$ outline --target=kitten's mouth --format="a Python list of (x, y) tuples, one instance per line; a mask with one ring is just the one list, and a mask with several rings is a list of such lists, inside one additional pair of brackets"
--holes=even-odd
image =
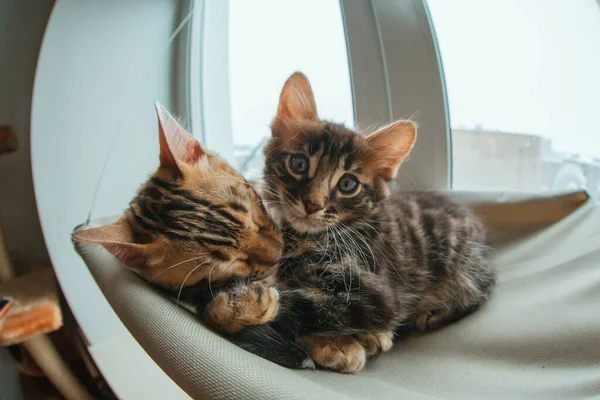
[(296, 213), (290, 213), (287, 218), (290, 223), (297, 231), (305, 233), (309, 232), (313, 233), (322, 230), (326, 229), (326, 223), (325, 223), (317, 217), (313, 215), (299, 215)]
[(307, 214), (303, 211), (300, 211), (297, 204), (293, 204), (286, 199), (282, 199), (288, 204), (287, 210), (279, 209), (281, 218), (285, 220), (297, 231), (301, 233), (314, 233), (326, 229), (327, 223), (322, 220), (317, 214)]

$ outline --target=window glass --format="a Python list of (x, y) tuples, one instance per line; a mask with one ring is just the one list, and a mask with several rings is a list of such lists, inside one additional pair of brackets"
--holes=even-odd
[(428, 0), (442, 58), (449, 102), (453, 144), (453, 188), (460, 190), (515, 191), (534, 191), (565, 190), (584, 187), (597, 196), (600, 189), (600, 67), (600, 8), (597, 0), (555, 0), (551, 1), (519, 0)]
[(339, 0), (229, 0), (229, 61), (231, 116), (237, 167), (250, 179), (262, 174), (263, 161), (261, 145), (271, 136), (269, 125), (276, 112), (280, 91), (287, 77), (298, 70), (306, 74), (312, 84), (320, 117), (352, 125), (354, 120), (347, 51)]

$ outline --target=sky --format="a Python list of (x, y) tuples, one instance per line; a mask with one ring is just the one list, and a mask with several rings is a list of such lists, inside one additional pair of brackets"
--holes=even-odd
[(280, 91), (287, 77), (297, 70), (304, 72), (310, 80), (316, 98), (319, 116), (353, 125), (354, 118), (345, 37), (338, 0), (230, 0), (229, 41), (230, 94), (234, 143), (239, 144), (256, 144), (262, 137), (270, 136), (269, 124), (276, 113)]
[(428, 0), (444, 66), (452, 127), (483, 125), (486, 129), (535, 134), (550, 138), (556, 151), (586, 154), (600, 157), (600, 8), (596, 0)]
[[(595, 0), (428, 0), (443, 61), (452, 128), (473, 128), (478, 125), (489, 130), (534, 134), (550, 138), (556, 151), (600, 156), (600, 8)], [(229, 48), (230, 84), (234, 138), (236, 144), (254, 144), (263, 137), (269, 135), (268, 125), (276, 110), (279, 92), (287, 76), (297, 69), (305, 72), (313, 85), (320, 116), (351, 124), (353, 116), (346, 48), (338, 0), (230, 0)]]

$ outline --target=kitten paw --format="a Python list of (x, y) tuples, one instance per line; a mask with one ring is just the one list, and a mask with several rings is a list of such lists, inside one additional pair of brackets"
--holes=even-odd
[(253, 284), (236, 288), (232, 294), (232, 300), (236, 318), (244, 323), (244, 325), (258, 325), (267, 323), (275, 319), (279, 310), (279, 292), (275, 287)]
[(417, 315), (414, 324), (415, 329), (421, 331), (427, 331), (436, 330), (448, 325), (456, 322), (476, 311), (480, 306), (480, 304), (476, 303), (465, 308), (449, 310), (441, 310), (423, 311)]
[(424, 311), (417, 315), (414, 326), (415, 326), (416, 330), (423, 332), (433, 330), (440, 328), (443, 323), (444, 315), (441, 311), (435, 310), (431, 312)]
[(298, 341), (309, 353), (314, 361), (322, 367), (340, 372), (349, 373), (356, 373), (363, 369), (365, 365), (367, 356), (365, 349), (358, 340), (349, 336), (311, 336), (298, 339)]
[(267, 323), (275, 319), (279, 309), (279, 293), (275, 287), (252, 284), (253, 285), (240, 286), (228, 292), (221, 292), (209, 303), (204, 312), (204, 319), (207, 324), (216, 329), (224, 332), (233, 333), (238, 331), (249, 325), (259, 325)]
[(393, 341), (394, 333), (391, 331), (378, 331), (380, 332), (368, 333), (364, 333), (359, 335), (359, 341), (365, 349), (368, 356), (372, 356), (380, 353), (389, 351), (393, 345)]

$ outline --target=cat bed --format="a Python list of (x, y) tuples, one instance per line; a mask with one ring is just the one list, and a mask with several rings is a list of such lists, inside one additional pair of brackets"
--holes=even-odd
[(411, 337), (396, 344), (392, 350), (369, 362), (363, 371), (353, 376), (321, 371), (297, 371), (285, 369), (242, 350), (201, 325), (192, 314), (123, 268), (119, 262), (99, 246), (77, 242), (76, 247), (111, 305), (137, 341), (171, 379), (193, 398), (228, 399), (485, 399), (573, 399), (600, 395), (600, 206), (583, 193), (548, 198), (501, 202), (475, 198), (476, 209), (488, 223), (494, 244), (493, 260), (498, 272), (498, 285), (490, 302), (479, 311), (457, 323), (434, 333)]

